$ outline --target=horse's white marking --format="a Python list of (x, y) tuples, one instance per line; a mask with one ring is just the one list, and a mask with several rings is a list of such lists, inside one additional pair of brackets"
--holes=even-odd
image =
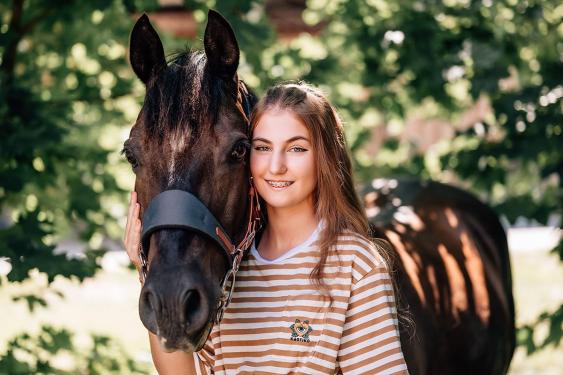
[[(177, 159), (184, 156), (187, 145), (186, 139), (190, 136), (183, 129), (178, 129), (170, 138), (170, 157), (168, 165), (168, 185), (171, 186), (180, 177), (176, 175), (176, 169)], [(201, 80), (196, 77), (203, 77), (203, 69), (206, 64), (200, 64), (199, 61), (205, 55), (196, 55), (192, 55), (193, 63), (197, 68), (197, 72), (191, 86), (191, 97), (193, 101), (199, 100), (201, 88)]]
[(171, 186), (173, 183), (175, 179), (174, 171), (175, 169), (175, 160), (174, 155), (172, 155), (170, 161), (170, 163), (168, 169), (168, 175), (169, 173), (168, 180), (168, 186)]
[(168, 185), (171, 186), (177, 178), (175, 171), (176, 165), (176, 161), (178, 157), (184, 154), (186, 145), (186, 134), (179, 130), (170, 136), (170, 156), (168, 168)]

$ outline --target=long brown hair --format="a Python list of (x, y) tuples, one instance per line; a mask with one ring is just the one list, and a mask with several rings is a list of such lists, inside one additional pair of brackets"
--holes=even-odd
[[(323, 281), (325, 265), (329, 254), (336, 244), (339, 235), (348, 230), (369, 238), (370, 234), (368, 219), (354, 187), (351, 161), (347, 148), (342, 121), (333, 107), (319, 89), (302, 82), (276, 85), (268, 90), (266, 94), (256, 105), (250, 118), (252, 131), (264, 113), (271, 110), (287, 110), (300, 119), (310, 132), (316, 163), (317, 184), (313, 194), (315, 212), (317, 219), (324, 221), (324, 228), (319, 237), (320, 260), (311, 273), (311, 281), (326, 293), (326, 286)], [(388, 251), (380, 241), (375, 241), (376, 248), (386, 261), (390, 260)]]

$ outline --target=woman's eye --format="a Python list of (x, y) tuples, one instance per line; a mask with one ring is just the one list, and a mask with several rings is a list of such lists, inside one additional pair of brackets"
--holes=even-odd
[(246, 155), (247, 149), (248, 149), (248, 145), (246, 143), (240, 142), (234, 148), (231, 153), (231, 158), (234, 160), (238, 161), (243, 160)]
[(299, 146), (295, 146), (289, 149), (292, 151), (299, 152), (304, 152), (308, 150), (304, 148)]
[(268, 149), (268, 147), (266, 146), (256, 146), (255, 145), (254, 150), (259, 151), (267, 151)]

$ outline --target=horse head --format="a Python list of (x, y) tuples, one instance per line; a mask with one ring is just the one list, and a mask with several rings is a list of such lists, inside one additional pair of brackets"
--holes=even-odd
[[(135, 23), (130, 40), (130, 60), (133, 70), (146, 87), (144, 104), (124, 146), (124, 152), (136, 175), (135, 188), (143, 213), (156, 196), (171, 190), (189, 193), (203, 204), (221, 225), (228, 237), (234, 240), (240, 240), (247, 223), (249, 184), (248, 156), (250, 148), (248, 129), (248, 113), (255, 100), (237, 76), (239, 49), (233, 30), (225, 19), (216, 12), (210, 10), (204, 37), (205, 52), (184, 52), (166, 63), (162, 42), (145, 14)], [(139, 310), (141, 319), (146, 328), (157, 335), (163, 349), (167, 351), (181, 350), (194, 352), (202, 347), (212, 327), (222, 292), (221, 283), (230, 267), (228, 254), (208, 235), (199, 231), (172, 226), (158, 227), (148, 236), (143, 235), (143, 252), (147, 260), (147, 275), (140, 295)]]

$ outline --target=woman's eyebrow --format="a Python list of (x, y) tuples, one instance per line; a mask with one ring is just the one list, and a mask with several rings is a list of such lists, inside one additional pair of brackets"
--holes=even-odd
[[(302, 140), (306, 141), (310, 143), (310, 140), (303, 136), (295, 136), (285, 141), (285, 143), (290, 143), (297, 140)], [(269, 140), (264, 138), (256, 137), (252, 139), (252, 142), (257, 141), (259, 141), (269, 144), (273, 143)]]

